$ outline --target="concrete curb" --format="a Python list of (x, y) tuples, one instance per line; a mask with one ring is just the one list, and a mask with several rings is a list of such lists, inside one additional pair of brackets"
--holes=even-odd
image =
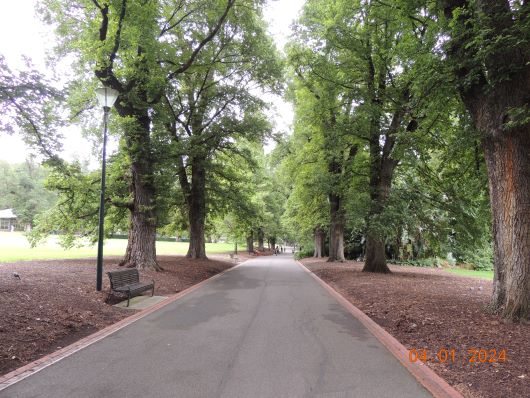
[(411, 362), (408, 357), (408, 350), (400, 342), (387, 332), (363, 312), (351, 303), (335, 289), (320, 278), (299, 261), (295, 260), (303, 270), (308, 273), (325, 289), (349, 312), (365, 326), (400, 362), (417, 380), (421, 385), (425, 388), (436, 398), (463, 398), (462, 395), (422, 362)]
[(138, 312), (120, 321), (79, 340), (72, 344), (12, 371), (0, 377), (0, 391), (32, 375), (57, 362), (93, 344), (156, 311), (176, 301), (182, 297), (198, 289), (207, 283), (242, 265), (249, 259), (223, 271), (188, 288), (147, 309)]

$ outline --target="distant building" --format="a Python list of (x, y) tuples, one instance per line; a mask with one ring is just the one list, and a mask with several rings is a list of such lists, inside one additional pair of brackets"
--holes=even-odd
[(18, 229), (17, 216), (14, 214), (12, 209), (7, 209), (3, 210), (0, 210), (0, 230), (3, 231), (13, 231), (16, 229)]

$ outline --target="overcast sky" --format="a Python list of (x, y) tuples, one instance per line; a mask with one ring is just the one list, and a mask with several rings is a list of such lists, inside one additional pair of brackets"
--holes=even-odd
[[(0, 52), (6, 59), (11, 69), (17, 69), (23, 67), (24, 63), (21, 59), (23, 55), (30, 57), (34, 65), (41, 71), (45, 70), (44, 62), (46, 51), (50, 49), (53, 42), (53, 35), (49, 28), (41, 23), (34, 10), (37, 0), (15, 0), (17, 1), (2, 2), (2, 11), (0, 15)], [(305, 0), (269, 0), (265, 10), (265, 17), (270, 25), (270, 32), (273, 36), (279, 48), (282, 49), (288, 39), (290, 32), (290, 25), (297, 16)], [(15, 136), (9, 136), (0, 131), (0, 159), (12, 162), (20, 162), (24, 161), (28, 153), (24, 143)], [(69, 129), (64, 145), (64, 157), (70, 160), (76, 157), (82, 159), (90, 158), (90, 147), (75, 129)], [(276, 110), (276, 120), (277, 130), (288, 131), (293, 116), (292, 107), (279, 98), (273, 99)]]

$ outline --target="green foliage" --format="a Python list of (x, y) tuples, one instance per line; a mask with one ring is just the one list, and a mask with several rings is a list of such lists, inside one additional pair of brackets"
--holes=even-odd
[(493, 249), (491, 241), (485, 241), (481, 247), (478, 243), (473, 247), (466, 250), (461, 253), (457, 253), (457, 259), (464, 263), (472, 266), (474, 270), (487, 271), (493, 270)]
[[(478, 136), (452, 82), (452, 71), (439, 44), (443, 41), (443, 27), (437, 17), (430, 14), (435, 8), (408, 1), (397, 1), (391, 3), (311, 0), (307, 2), (288, 49), (293, 76), (289, 96), (295, 104), (296, 117), (293, 136), (283, 150), (288, 154), (283, 161), (283, 172), (292, 188), (286, 207), (285, 225), (292, 229), (298, 241), (310, 243), (315, 226), (326, 228), (329, 224), (329, 205), (326, 198), (330, 192), (341, 193), (346, 217), (346, 245), (351, 251), (360, 249), (361, 239), (368, 229), (383, 237), (388, 245), (404, 248), (408, 239), (413, 243), (415, 261), (430, 266), (436, 257), (444, 258), (451, 251), (458, 260), (487, 266), (489, 256), (487, 246), (491, 239), (491, 218), (487, 188), (487, 174)], [(396, 165), (389, 191), (382, 196), (379, 181), (389, 175), (373, 174), (382, 170), (385, 156)], [(332, 162), (343, 164), (342, 173), (334, 175), (327, 173)], [(343, 163), (351, 146), (359, 148), (353, 162)], [(510, 120), (524, 120), (515, 110)], [(472, 259), (470, 253), (481, 253)]]
[(32, 163), (29, 159), (24, 163), (11, 165), (5, 162), (0, 162), (0, 209), (13, 208), (19, 223), (33, 225), (38, 214), (43, 212), (51, 208), (57, 200), (57, 196), (49, 190), (45, 189), (45, 180), (50, 172), (48, 168)]
[(64, 99), (61, 92), (53, 86), (51, 82), (44, 78), (42, 74), (33, 69), (32, 65), (27, 60), (26, 69), (16, 73), (11, 71), (2, 55), (0, 53), (0, 112), (2, 116), (0, 120), (0, 132), (9, 134), (18, 133), (28, 145), (47, 160), (54, 163), (59, 162), (56, 154), (61, 148), (60, 141), (61, 137), (57, 130), (62, 124), (60, 108)]
[[(101, 171), (85, 171), (79, 163), (64, 163), (62, 168), (53, 169), (46, 181), (46, 188), (58, 192), (58, 199), (54, 206), (38, 216), (35, 228), (28, 235), (28, 239), (33, 247), (43, 240), (51, 233), (60, 233), (60, 242), (63, 247), (68, 248), (83, 245), (87, 242), (96, 243), (98, 236), (98, 223), (101, 176)], [(106, 196), (105, 236), (120, 232), (127, 231), (128, 226), (127, 222), (128, 208), (130, 200), (124, 179), (122, 165), (118, 154), (117, 157), (109, 159)]]
[(295, 253), (295, 259), (299, 260), (300, 259), (311, 257), (313, 256), (314, 252), (314, 248), (309, 245), (310, 246), (303, 246), (303, 250)]
[[(183, 234), (188, 227), (190, 186), (196, 183), (194, 168), (203, 168), (206, 174), (205, 197), (208, 216), (206, 222), (209, 232), (213, 229), (214, 221), (228, 214), (236, 214), (242, 224), (246, 224), (256, 207), (252, 199), (252, 146), (262, 142), (270, 134), (271, 126), (264, 113), (267, 105), (255, 92), (258, 87), (276, 92), (281, 88), (282, 63), (267, 31), (261, 13), (262, 1), (186, 1), (160, 0), (147, 2), (138, 0), (105, 2), (86, 0), (75, 3), (63, 0), (42, 0), (39, 5), (44, 19), (55, 25), (58, 38), (57, 57), (73, 54), (75, 78), (70, 85), (69, 105), (75, 120), (84, 126), (86, 134), (100, 138), (100, 129), (91, 109), (94, 105), (95, 74), (100, 81), (118, 90), (120, 95), (111, 118), (111, 130), (121, 137), (120, 151), (111, 162), (109, 170), (106, 224), (108, 233), (126, 228), (126, 211), (148, 212), (151, 219), (155, 217), (163, 234)], [(71, 170), (73, 177), (66, 172), (53, 183), (54, 187), (70, 194), (54, 212), (41, 222), (41, 232), (59, 228), (68, 236), (95, 236), (93, 208), (84, 205), (95, 204), (93, 186), (96, 176)], [(134, 187), (142, 183), (153, 193), (152, 206), (136, 207)], [(70, 224), (60, 222), (60, 212)], [(140, 177), (131, 184), (135, 172)]]

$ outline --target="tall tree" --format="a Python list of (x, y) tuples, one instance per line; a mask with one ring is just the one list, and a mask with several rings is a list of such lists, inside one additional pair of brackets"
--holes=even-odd
[[(309, 11), (314, 4), (308, 4), (306, 11), (307, 15), (301, 22), (298, 35), (300, 42), (290, 47), (290, 60), (296, 72), (297, 93), (295, 101), (295, 105), (305, 123), (300, 125), (309, 142), (314, 142), (323, 161), (326, 170), (324, 183), (329, 209), (329, 261), (344, 261), (344, 233), (346, 218), (344, 203), (351, 176), (349, 170), (358, 150), (357, 141), (346, 132), (347, 128), (345, 121), (349, 118), (354, 98), (337, 83), (340, 78), (341, 71), (333, 67), (335, 52), (333, 46), (328, 43), (325, 37), (319, 37), (323, 30), (319, 20), (321, 13), (316, 19), (314, 14)], [(311, 48), (316, 42), (320, 50), (315, 54)], [(320, 228), (318, 224), (312, 228)]]
[(530, 308), (530, 176), (530, 97), (528, 93), (530, 85), (530, 5), (528, 1), (456, 0), (442, 1), (447, 30), (450, 39), (446, 47), (462, 99), (470, 113), (476, 127), (480, 133), (488, 170), (490, 196), (493, 219), (493, 232), (495, 256), (494, 290), (492, 304), (493, 309), (508, 318), (517, 319), (527, 319)]
[[(77, 69), (86, 81), (92, 80), (86, 71), (89, 67), (100, 82), (118, 91), (120, 96), (113, 107), (121, 117), (124, 140), (123, 150), (127, 153), (130, 164), (129, 175), (130, 213), (129, 239), (125, 256), (121, 263), (127, 266), (160, 269), (156, 259), (156, 212), (154, 175), (151, 137), (154, 109), (160, 102), (169, 83), (179, 78), (192, 66), (201, 50), (213, 39), (223, 24), (236, 0), (218, 1), (212, 6), (211, 2), (199, 1), (187, 2), (175, 0), (146, 2), (137, 0), (105, 1), (85, 0), (78, 4), (62, 0), (43, 0), (45, 15), (57, 24), (57, 31), (63, 40), (59, 45), (60, 51), (77, 54), (79, 58)], [(197, 19), (195, 15), (205, 16), (199, 10), (209, 10), (208, 19)]]
[[(212, 41), (196, 58), (197, 64), (190, 68), (184, 78), (173, 82), (165, 97), (165, 106), (169, 109), (166, 127), (175, 148), (178, 179), (185, 197), (189, 224), (190, 244), (187, 256), (193, 258), (206, 258), (205, 247), (205, 223), (208, 206), (208, 179), (221, 172), (215, 165), (215, 160), (219, 153), (230, 153), (234, 156), (241, 155), (241, 148), (236, 145), (238, 140), (261, 142), (270, 131), (270, 125), (263, 113), (266, 103), (253, 93), (258, 89), (276, 89), (281, 76), (281, 66), (272, 41), (267, 35), (266, 28), (261, 16), (261, 2), (249, 3), (234, 6), (226, 22)], [(258, 238), (263, 245), (263, 236), (258, 229)]]
[[(440, 61), (440, 56), (430, 52), (437, 39), (434, 21), (418, 13), (412, 15), (399, 3), (337, 1), (332, 3), (314, 0), (307, 3), (299, 35), (306, 46), (318, 49), (310, 57), (321, 60), (304, 67), (311, 79), (327, 85), (326, 94), (335, 91), (335, 104), (331, 103), (330, 108), (335, 112), (341, 108), (342, 120), (331, 114), (325, 131), (332, 131), (334, 127), (343, 135), (351, 135), (351, 151), (356, 152), (356, 148), (367, 149), (369, 156), (369, 179), (371, 207), (366, 219), (366, 247), (364, 272), (389, 272), (386, 262), (384, 221), (382, 217), (390, 196), (396, 168), (406, 152), (414, 148), (414, 142), (406, 137), (419, 128), (426, 134), (439, 113), (443, 112), (442, 97), (426, 99), (433, 87), (440, 83), (429, 76)], [(328, 147), (331, 151), (327, 156), (331, 175), (340, 174), (341, 150), (333, 150), (332, 143), (341, 142), (334, 138)], [(330, 195), (331, 212), (339, 215), (342, 211), (336, 195)], [(333, 234), (329, 237), (333, 243)]]

